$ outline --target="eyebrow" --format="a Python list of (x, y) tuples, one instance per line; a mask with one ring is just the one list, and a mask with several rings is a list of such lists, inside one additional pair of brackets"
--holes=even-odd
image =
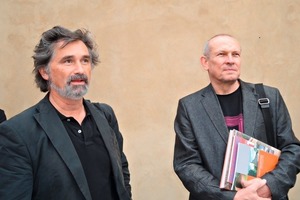
[(91, 56), (89, 55), (84, 55), (83, 58), (84, 58), (87, 59), (85, 58), (91, 59)]
[(238, 50), (219, 50), (215, 52), (218, 53), (223, 52), (227, 52), (238, 53), (236, 52), (240, 53), (242, 51)]
[[(60, 59), (62, 60), (70, 59), (76, 56), (72, 55), (68, 55), (63, 57)], [(89, 55), (83, 55), (82, 58), (86, 58), (85, 59), (87, 58), (89, 59), (92, 57)]]
[(75, 56), (67, 55), (69, 56), (65, 56), (60, 59), (63, 60), (69, 59), (74, 57)]

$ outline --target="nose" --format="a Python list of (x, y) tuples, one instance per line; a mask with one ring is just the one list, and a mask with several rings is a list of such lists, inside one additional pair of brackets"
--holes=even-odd
[(233, 55), (232, 54), (228, 54), (227, 57), (227, 58), (226, 62), (230, 64), (232, 64), (234, 61)]
[(84, 72), (84, 66), (80, 61), (76, 61), (75, 66), (75, 73), (80, 73)]

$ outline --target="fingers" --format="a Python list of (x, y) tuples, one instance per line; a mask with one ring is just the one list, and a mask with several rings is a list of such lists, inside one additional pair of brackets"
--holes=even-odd
[(244, 188), (251, 187), (256, 191), (257, 190), (263, 186), (266, 185), (266, 180), (264, 179), (256, 178), (248, 181), (242, 180), (241, 183), (242, 184)]
[(257, 192), (258, 196), (266, 198), (270, 198), (272, 195), (270, 189), (267, 184), (263, 186), (257, 190)]
[(259, 200), (271, 200), (271, 198), (259, 198)]
[[(234, 200), (245, 200), (243, 199), (252, 200), (271, 200), (271, 194), (269, 193), (261, 193), (264, 195), (258, 194), (258, 191), (266, 186), (266, 180), (264, 179), (256, 178), (248, 181), (244, 180), (241, 181), (243, 188), (237, 190), (237, 192), (234, 198)], [(267, 188), (268, 190), (268, 187)]]

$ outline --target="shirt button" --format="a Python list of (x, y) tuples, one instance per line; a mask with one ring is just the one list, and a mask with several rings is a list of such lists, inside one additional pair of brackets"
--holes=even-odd
[(68, 117), (67, 121), (70, 122), (71, 121)]
[(79, 135), (81, 133), (83, 132), (80, 130), (78, 130)]

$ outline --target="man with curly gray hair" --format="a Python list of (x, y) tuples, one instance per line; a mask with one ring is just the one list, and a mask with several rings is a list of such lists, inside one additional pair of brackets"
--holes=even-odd
[(130, 176), (127, 159), (123, 151), (123, 139), (119, 129), (117, 120), (113, 110), (109, 105), (101, 103), (92, 103), (82, 97), (87, 93), (93, 67), (99, 63), (99, 57), (93, 40), (89, 31), (79, 29), (73, 32), (59, 25), (41, 34), (43, 35), (33, 51), (35, 83), (42, 92), (47, 92), (46, 96), (37, 104), (1, 124), (0, 129), (0, 199), (39, 199), (48, 200), (52, 199), (93, 200), (131, 200)]

